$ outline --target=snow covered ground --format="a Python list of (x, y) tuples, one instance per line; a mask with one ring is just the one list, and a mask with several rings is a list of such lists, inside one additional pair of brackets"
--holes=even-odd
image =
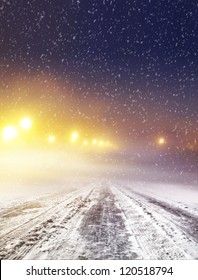
[[(0, 207), (0, 259), (7, 259), (198, 259), (198, 189), (196, 184), (182, 184), (146, 181), (133, 176), (136, 172), (132, 169), (123, 174), (123, 166), (114, 166), (113, 170), (110, 163), (104, 166), (91, 164), (87, 162), (78, 160), (75, 164), (70, 161), (69, 165), (64, 164), (65, 157), (61, 157), (61, 164), (54, 163), (49, 166), (49, 158), (43, 157), (42, 162), (33, 168), (34, 161), (27, 163), (31, 172), (22, 174), (22, 168), (11, 160), (7, 163), (1, 157), (1, 173), (2, 177)], [(9, 177), (9, 172), (10, 161), (17, 169)], [(20, 160), (26, 162), (25, 158)]]
[(124, 188), (118, 185), (112, 185), (104, 182), (98, 185), (91, 184), (79, 190), (70, 192), (43, 196), (28, 202), (15, 203), (11, 206), (7, 207), (2, 207), (1, 211), (0, 250), (0, 256), (4, 259), (193, 259), (198, 258), (198, 220), (196, 204), (195, 202), (193, 209), (188, 202), (165, 200), (154, 195), (138, 192), (131, 187)]

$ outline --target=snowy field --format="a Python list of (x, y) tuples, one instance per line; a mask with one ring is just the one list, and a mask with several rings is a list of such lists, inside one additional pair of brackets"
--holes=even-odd
[[(102, 164), (102, 159), (91, 161), (86, 155), (76, 156), (67, 152), (47, 152), (43, 150), (38, 153), (32, 150), (27, 152), (14, 151), (1, 152), (0, 167), (1, 186), (0, 211), (0, 259), (198, 259), (198, 189), (196, 179), (196, 174), (176, 172), (172, 179), (166, 180), (170, 172), (164, 173), (159, 170), (133, 164), (108, 161)], [(175, 180), (180, 175), (181, 180)]]

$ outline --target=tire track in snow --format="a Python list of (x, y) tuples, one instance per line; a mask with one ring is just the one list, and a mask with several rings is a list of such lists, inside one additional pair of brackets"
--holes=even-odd
[(9, 232), (1, 236), (0, 247), (0, 259), (22, 259), (31, 249), (34, 246), (42, 239), (48, 238), (56, 228), (65, 228), (62, 224), (63, 219), (66, 222), (70, 220), (78, 211), (84, 204), (87, 200), (90, 194), (93, 190), (93, 187), (87, 189), (76, 192), (68, 196), (59, 203), (50, 208), (46, 211), (32, 218), (28, 221), (20, 225), (13, 229)]
[(158, 199), (150, 197), (146, 195), (141, 194), (136, 192), (138, 195), (146, 199), (149, 203), (153, 204), (164, 210), (170, 214), (170, 218), (176, 218), (175, 222), (177, 223), (177, 226), (187, 233), (195, 242), (198, 242), (198, 217), (184, 210), (174, 206), (166, 202), (158, 200)]
[(84, 240), (85, 245), (86, 243), (85, 250), (88, 254), (87, 258), (90, 259), (141, 259), (142, 258), (140, 249), (127, 222), (126, 218), (123, 213), (118, 204), (115, 196), (112, 192), (110, 188), (104, 187), (98, 190), (99, 194), (98, 199), (95, 204), (91, 207), (84, 217), (80, 226), (79, 230)]
[[(177, 229), (170, 226), (170, 222), (163, 217), (158, 214), (154, 212), (152, 208), (142, 202), (141, 199), (137, 200), (134, 196), (130, 194), (125, 190), (118, 189), (117, 187), (111, 187), (113, 192), (116, 196), (128, 220), (136, 238), (141, 247), (143, 253), (144, 259), (187, 259), (191, 258), (189, 254), (187, 254), (181, 244), (176, 242), (176, 241), (173, 237), (177, 234), (177, 239), (181, 238), (183, 233)], [(169, 227), (169, 230), (166, 228)]]

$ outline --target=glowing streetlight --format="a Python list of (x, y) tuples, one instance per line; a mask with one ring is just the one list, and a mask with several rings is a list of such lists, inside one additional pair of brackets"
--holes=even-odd
[(79, 133), (75, 131), (75, 132), (72, 133), (70, 139), (71, 143), (75, 143), (78, 139), (79, 137)]
[(29, 118), (25, 117), (27, 118), (22, 119), (20, 123), (20, 127), (24, 130), (30, 130), (32, 126), (32, 122)]
[(4, 142), (5, 141), (11, 141), (15, 139), (17, 137), (18, 133), (17, 128), (13, 126), (9, 125), (11, 126), (8, 126), (4, 128), (2, 134)]
[(48, 142), (50, 143), (54, 143), (56, 140), (55, 136), (54, 135), (50, 135), (48, 138)]
[(160, 137), (158, 140), (158, 144), (162, 146), (162, 145), (166, 144), (164, 143), (166, 142), (164, 137)]

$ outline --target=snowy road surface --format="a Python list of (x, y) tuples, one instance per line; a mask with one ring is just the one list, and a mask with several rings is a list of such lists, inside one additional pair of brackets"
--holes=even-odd
[(196, 203), (191, 207), (184, 203), (174, 202), (173, 200), (163, 199), (148, 192), (141, 193), (136, 189), (108, 183), (102, 183), (99, 185), (93, 184), (78, 190), (67, 193), (62, 192), (59, 194), (49, 195), (29, 201), (17, 203), (1, 207), (0, 230), (0, 255), (1, 259), (198, 259), (198, 207)]

